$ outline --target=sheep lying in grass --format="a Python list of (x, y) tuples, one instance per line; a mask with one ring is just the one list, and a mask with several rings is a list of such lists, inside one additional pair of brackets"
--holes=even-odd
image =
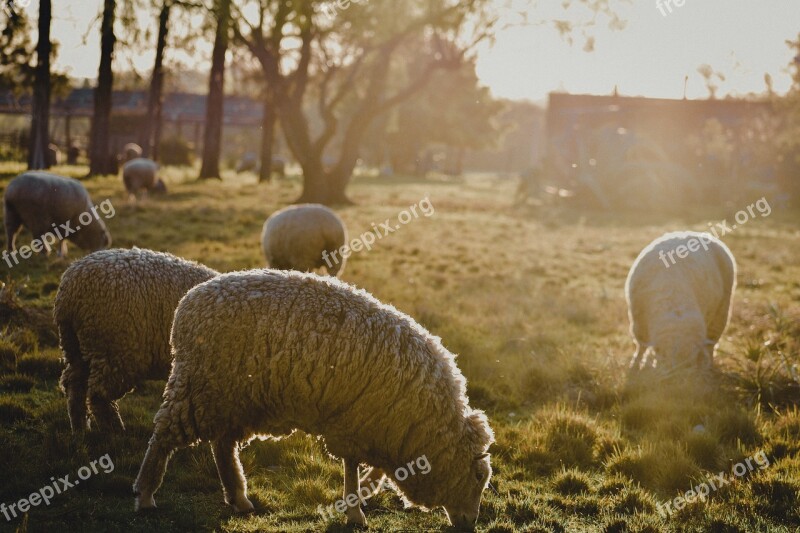
[(269, 266), (276, 269), (287, 270), (312, 271), (324, 267), (330, 276), (338, 276), (343, 272), (346, 260), (337, 251), (347, 242), (347, 233), (343, 222), (330, 208), (316, 204), (305, 204), (286, 208), (275, 213), (265, 222), (262, 233), (262, 248)]
[(731, 252), (724, 243), (707, 233), (680, 232), (667, 234), (654, 241), (642, 251), (632, 266), (626, 282), (626, 294), (632, 335), (637, 347), (631, 363), (631, 369), (639, 370), (644, 363), (643, 358), (651, 347), (661, 365), (665, 363), (672, 368), (691, 365), (703, 368), (712, 367), (714, 349), (728, 324), (736, 281), (736, 264)]
[(149, 159), (138, 158), (127, 162), (123, 167), (123, 181), (127, 191), (131, 197), (135, 197), (141, 191), (163, 194), (167, 192), (166, 186), (162, 180), (158, 178), (158, 164)]
[[(97, 214), (98, 206), (93, 206), (90, 196), (84, 186), (77, 180), (43, 172), (27, 172), (13, 179), (9, 184), (4, 194), (5, 222), (7, 250), (10, 252), (16, 249), (15, 242), (16, 236), (23, 224), (29, 229), (36, 240), (44, 244), (44, 249), (49, 253), (54, 244), (59, 243), (58, 254), (63, 257), (67, 252), (66, 240), (70, 240), (83, 249), (92, 251), (107, 248), (111, 242), (111, 237), (103, 221)], [(105, 214), (107, 202), (109, 208), (114, 208), (106, 200), (102, 205)], [(80, 218), (87, 218), (91, 221), (83, 224)]]
[(124, 426), (116, 402), (145, 379), (166, 379), (172, 361), (169, 344), (169, 334), (175, 307), (188, 290), (218, 274), (205, 266), (167, 254), (134, 248), (130, 250), (118, 249), (94, 253), (72, 264), (64, 273), (55, 301), (54, 315), (66, 364), (61, 379), (61, 386), (68, 398), (68, 412), (73, 432), (87, 429), (87, 400), (97, 424), (101, 430), (123, 430)]
[[(152, 508), (170, 456), (177, 449), (210, 440), (227, 503), (239, 512), (252, 510), (237, 450), (258, 435), (279, 438), (297, 429), (323, 437), (330, 453), (344, 459), (344, 495), (359, 495), (358, 464), (363, 462), (387, 473), (409, 501), (429, 508), (443, 506), (454, 525), (473, 527), (478, 515), (481, 495), (490, 480), (491, 468), (487, 450), (494, 437), (484, 414), (469, 407), (464, 380), (450, 352), (414, 320), (369, 295), (334, 278), (296, 272), (259, 270), (222, 275), (189, 291), (177, 308), (171, 338), (175, 359), (147, 452), (134, 485), (137, 509)], [(432, 466), (429, 475), (406, 477), (391, 474), (423, 454)], [(348, 523), (366, 524), (362, 510), (355, 504), (347, 510)]]

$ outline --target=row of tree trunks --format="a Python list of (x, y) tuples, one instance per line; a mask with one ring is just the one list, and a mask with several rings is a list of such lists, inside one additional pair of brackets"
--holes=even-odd
[(49, 161), (47, 154), (49, 142), (49, 114), (51, 89), (50, 88), (50, 78), (51, 42), (50, 38), (51, 16), (51, 0), (40, 0), (40, 9), (38, 25), (37, 64), (35, 72), (35, 78), (28, 168), (34, 170), (47, 169)]

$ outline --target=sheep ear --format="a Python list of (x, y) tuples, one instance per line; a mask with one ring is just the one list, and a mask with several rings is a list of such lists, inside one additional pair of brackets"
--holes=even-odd
[(475, 461), (477, 461), (481, 460), (490, 456), (491, 455), (487, 452), (485, 452), (475, 456)]

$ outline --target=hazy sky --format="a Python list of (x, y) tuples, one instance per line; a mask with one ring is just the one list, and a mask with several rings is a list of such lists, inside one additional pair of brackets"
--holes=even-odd
[[(689, 98), (702, 98), (708, 95), (703, 79), (697, 71), (700, 65), (707, 64), (727, 78), (719, 83), (719, 95), (764, 92), (764, 73), (771, 73), (777, 92), (784, 92), (789, 84), (788, 64), (793, 56), (784, 41), (796, 38), (800, 30), (800, 0), (685, 0), (685, 4), (664, 16), (657, 6), (657, 0), (634, 0), (634, 4), (622, 4), (619, 12), (628, 25), (623, 31), (610, 31), (604, 19), (592, 31), (596, 38), (595, 52), (583, 52), (583, 40), (578, 34), (572, 47), (550, 26), (536, 25), (506, 28), (498, 34), (494, 44), (480, 48), (478, 69), (481, 80), (492, 89), (495, 96), (543, 101), (549, 91), (562, 90), (577, 93), (609, 94), (617, 85), (621, 94), (679, 98), (683, 95), (684, 76), (689, 76), (688, 93)], [(77, 77), (95, 77), (99, 60), (99, 29), (96, 23), (84, 45), (82, 41), (90, 22), (99, 12), (101, 0), (61, 0), (54, 3), (53, 35), (61, 44), (57, 66)], [(536, 20), (586, 16), (577, 8), (565, 15), (560, 0), (540, 0), (538, 9), (530, 15)], [(147, 71), (153, 60), (151, 52), (138, 57), (119, 56), (125, 66), (131, 59), (140, 71)], [(498, 0), (499, 5), (509, 0)]]

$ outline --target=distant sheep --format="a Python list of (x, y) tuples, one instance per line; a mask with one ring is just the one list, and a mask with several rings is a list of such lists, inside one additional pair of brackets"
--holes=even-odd
[(135, 143), (127, 143), (123, 148), (122, 152), (119, 157), (120, 161), (124, 163), (143, 157), (143, 150), (141, 146)]
[(329, 255), (343, 246), (347, 240), (347, 233), (344, 223), (330, 208), (316, 204), (304, 204), (296, 206), (290, 206), (275, 213), (265, 222), (262, 233), (262, 249), (269, 266), (276, 269), (287, 270), (312, 271), (324, 267), (331, 276), (341, 275), (347, 259), (341, 257), (339, 261), (325, 261), (326, 253)]
[(219, 274), (204, 266), (168, 254), (133, 248), (129, 250), (116, 249), (94, 253), (74, 263), (64, 272), (55, 301), (54, 315), (66, 364), (61, 379), (61, 386), (68, 398), (68, 412), (73, 432), (87, 429), (87, 401), (100, 430), (123, 430), (124, 426), (116, 402), (145, 379), (167, 379), (172, 360), (169, 344), (169, 336), (173, 315), (180, 299), (194, 286)]
[(630, 330), (637, 347), (631, 363), (631, 370), (640, 369), (648, 349), (653, 349), (660, 367), (665, 364), (671, 368), (689, 366), (697, 368), (711, 368), (713, 361), (714, 349), (728, 324), (736, 281), (736, 265), (733, 255), (724, 243), (707, 233), (679, 232), (667, 234), (654, 241), (642, 251), (632, 266), (626, 282), (626, 297), (629, 310)]
[[(279, 438), (298, 430), (323, 437), (328, 452), (344, 459), (344, 494), (360, 495), (358, 464), (365, 463), (387, 473), (409, 501), (430, 508), (444, 506), (453, 525), (472, 528), (478, 516), (482, 492), (489, 482), (491, 467), (487, 450), (494, 438), (484, 414), (469, 407), (464, 378), (455, 363), (454, 355), (413, 319), (358, 289), (333, 278), (295, 272), (256, 270), (222, 275), (189, 291), (176, 310), (171, 339), (175, 359), (149, 446), (134, 486), (137, 510), (156, 506), (153, 496), (161, 484), (169, 458), (176, 449), (210, 440), (227, 503), (239, 512), (253, 510), (237, 451), (258, 435)], [(430, 463), (430, 473), (424, 476), (396, 476), (398, 469), (424, 454)], [(366, 520), (359, 506), (348, 501), (347, 522), (364, 525)]]
[(135, 196), (142, 191), (160, 194), (164, 194), (168, 191), (163, 181), (158, 178), (158, 164), (149, 159), (142, 158), (138, 158), (128, 161), (123, 167), (123, 181), (127, 191), (130, 196)]
[[(9, 253), (16, 249), (15, 241), (17, 233), (23, 225), (29, 229), (35, 238), (44, 243), (46, 250), (49, 254), (52, 245), (60, 240), (44, 238), (46, 234), (61, 234), (64, 238), (60, 243), (58, 254), (64, 256), (67, 252), (66, 240), (70, 240), (83, 249), (91, 251), (107, 248), (111, 242), (111, 237), (103, 221), (95, 215), (89, 224), (81, 225), (79, 219), (83, 213), (93, 213), (92, 201), (85, 187), (77, 180), (43, 172), (27, 172), (13, 179), (9, 184), (4, 194), (6, 241)], [(71, 234), (66, 235), (67, 230), (55, 231), (68, 224)]]
[(57, 145), (51, 143), (48, 146), (46, 156), (46, 163), (48, 168), (54, 166), (61, 165), (61, 151)]

